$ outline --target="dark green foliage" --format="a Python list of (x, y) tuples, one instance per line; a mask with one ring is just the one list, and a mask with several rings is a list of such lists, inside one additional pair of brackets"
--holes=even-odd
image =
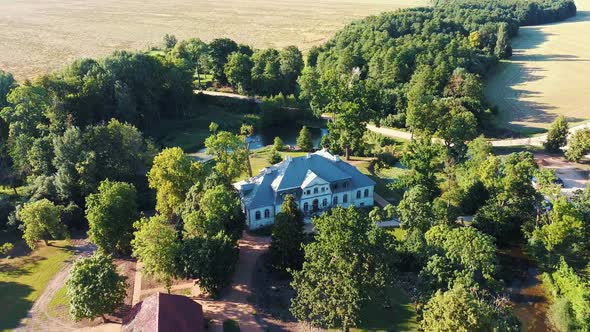
[(283, 273), (289, 270), (300, 270), (303, 260), (303, 249), (302, 245), (305, 237), (303, 230), (304, 225), (302, 212), (298, 207), (292, 195), (287, 195), (281, 207), (281, 212), (277, 213), (275, 217), (275, 223), (272, 232), (272, 241), (270, 247), (271, 262), (274, 268)]
[(235, 240), (232, 239), (223, 232), (221, 232), (213, 236), (196, 236), (189, 239), (185, 239), (181, 246), (179, 262), (181, 270), (179, 274), (185, 278), (197, 279), (200, 287), (208, 293), (216, 297), (221, 290), (231, 282), (233, 274), (238, 258), (238, 250)]
[(84, 319), (93, 319), (108, 314), (112, 314), (124, 304), (126, 293), (125, 277), (118, 274), (110, 256), (106, 256), (100, 253), (95, 253), (91, 257), (81, 259), (75, 262), (67, 282), (67, 291), (70, 302), (70, 313), (73, 319), (77, 321)]
[(267, 160), (269, 164), (273, 165), (281, 162), (282, 160), (283, 162), (283, 158), (277, 150), (273, 147), (273, 148), (270, 152)]
[(298, 147), (299, 147), (299, 150), (309, 152), (313, 151), (313, 147), (314, 149), (311, 133), (307, 127), (305, 126), (304, 125), (300, 132), (296, 142)]
[(93, 243), (103, 252), (107, 254), (125, 255), (131, 253), (131, 241), (133, 238), (133, 223), (138, 219), (137, 196), (136, 190), (133, 185), (121, 182), (112, 182), (107, 179), (100, 184), (97, 193), (87, 196), (86, 201), (86, 217), (89, 223), (89, 239)]
[(544, 144), (545, 149), (549, 152), (559, 152), (561, 147), (566, 146), (569, 127), (568, 123), (564, 116), (559, 116), (552, 124), (547, 135), (547, 140)]
[(230, 319), (228, 319), (223, 322), (223, 331), (226, 332), (239, 332), (240, 330), (239, 323), (234, 320)]
[(228, 56), (234, 52), (238, 51), (238, 47), (237, 43), (230, 39), (226, 38), (220, 38), (212, 41), (209, 45), (210, 55), (212, 68), (211, 69), (213, 75), (215, 80), (222, 84), (227, 84), (227, 78), (224, 71), (224, 67), (228, 60)]
[(294, 272), (292, 285), (296, 292), (290, 310), (296, 318), (318, 327), (337, 327), (345, 330), (356, 325), (359, 319), (360, 308), (369, 300), (369, 293), (384, 294), (384, 288), (391, 284), (394, 273), (391, 264), (394, 256), (392, 238), (359, 211), (352, 207), (345, 209), (337, 207), (329, 214), (325, 214), (313, 220), (318, 233), (315, 237), (315, 241), (304, 246), (305, 258), (302, 270)]

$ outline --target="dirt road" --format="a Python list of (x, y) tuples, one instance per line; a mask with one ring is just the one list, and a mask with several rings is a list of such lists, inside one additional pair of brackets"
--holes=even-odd
[(71, 269), (73, 262), (82, 257), (90, 256), (97, 247), (89, 243), (87, 239), (75, 239), (71, 241), (75, 253), (66, 263), (62, 269), (56, 274), (35, 302), (29, 311), (28, 316), (15, 331), (59, 331), (74, 330), (75, 328), (70, 325), (50, 316), (47, 311), (49, 303), (53, 298), (58, 290), (63, 287)]

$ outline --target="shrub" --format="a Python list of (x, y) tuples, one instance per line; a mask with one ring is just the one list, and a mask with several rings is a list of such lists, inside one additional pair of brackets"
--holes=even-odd
[(240, 330), (239, 323), (231, 319), (228, 319), (223, 322), (223, 331), (226, 332), (239, 332)]

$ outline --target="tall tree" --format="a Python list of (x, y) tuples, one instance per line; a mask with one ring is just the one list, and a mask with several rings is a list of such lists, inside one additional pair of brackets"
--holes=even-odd
[(295, 93), (297, 88), (297, 80), (301, 73), (303, 69), (304, 65), (303, 57), (301, 51), (295, 46), (289, 46), (279, 52), (280, 64), (280, 71), (284, 82), (284, 86), (282, 90), (283, 94), (289, 95)]
[(544, 144), (545, 149), (549, 152), (559, 152), (560, 148), (566, 146), (567, 142), (567, 138), (569, 130), (569, 125), (567, 121), (564, 116), (559, 116), (552, 124), (548, 132), (547, 136), (547, 140)]
[(211, 61), (211, 65), (214, 79), (221, 84), (227, 84), (227, 78), (224, 71), (224, 67), (228, 60), (228, 56), (234, 52), (238, 51), (238, 47), (237, 43), (230, 39), (226, 38), (219, 38), (212, 41), (209, 45), (209, 49)]
[(86, 217), (89, 223), (89, 230), (88, 234), (91, 242), (95, 244), (101, 251), (107, 254), (116, 254), (121, 255), (130, 253), (131, 249), (131, 241), (133, 238), (133, 223), (138, 219), (137, 194), (134, 185), (121, 182), (112, 182), (108, 179), (101, 182), (97, 193), (89, 195), (86, 199)]
[(318, 232), (314, 241), (304, 247), (305, 257), (302, 270), (293, 272), (293, 280), (292, 285), (296, 293), (291, 305), (291, 311), (298, 320), (308, 322), (317, 327), (338, 327), (345, 331), (358, 323), (360, 309), (374, 291), (380, 295), (391, 277), (392, 238), (354, 208), (344, 209), (338, 206), (330, 213), (314, 219), (314, 224)]
[(405, 192), (403, 198), (400, 202), (397, 209), (401, 224), (404, 228), (417, 229), (423, 232), (427, 231), (435, 222), (431, 194), (428, 189), (422, 185), (416, 185), (409, 190)]
[(213, 236), (197, 236), (185, 239), (182, 245), (180, 256), (180, 261), (183, 277), (196, 279), (200, 287), (208, 293), (216, 297), (221, 290), (231, 282), (239, 255), (236, 241), (228, 236), (224, 232), (220, 232)]
[(590, 128), (584, 128), (579, 130), (574, 133), (569, 141), (569, 146), (565, 153), (566, 158), (571, 161), (579, 161), (586, 155), (590, 152)]
[(105, 315), (112, 314), (123, 305), (126, 294), (126, 287), (125, 278), (117, 273), (116, 268), (109, 256), (97, 252), (90, 257), (81, 259), (75, 262), (67, 282), (67, 293), (70, 300), (70, 313), (75, 322), (84, 319), (93, 319), (100, 316), (106, 321)]
[(303, 262), (303, 249), (302, 245), (305, 237), (304, 230), (303, 214), (297, 205), (292, 195), (287, 195), (284, 200), (281, 206), (281, 212), (277, 213), (275, 217), (275, 223), (273, 227), (270, 249), (271, 261), (274, 268), (281, 272), (287, 272), (289, 269), (294, 270), (299, 270)]
[(23, 238), (27, 244), (31, 249), (35, 248), (39, 240), (43, 240), (47, 246), (49, 239), (55, 239), (67, 236), (66, 226), (62, 224), (61, 217), (62, 207), (58, 206), (46, 199), (43, 199), (38, 201), (26, 203), (23, 206), (18, 212), (18, 217), (23, 223), (24, 229)]
[(313, 143), (311, 133), (307, 127), (308, 126), (303, 126), (301, 130), (297, 139), (297, 144), (300, 150), (302, 151), (306, 151), (308, 152), (313, 151)]
[(244, 171), (247, 169), (247, 152), (244, 145), (244, 140), (239, 136), (230, 132), (224, 131), (218, 131), (220, 132), (215, 132), (205, 140), (205, 145), (207, 149), (207, 153), (214, 156), (216, 162), (214, 167), (215, 171), (225, 184), (229, 185), (237, 177)]
[(173, 229), (164, 215), (156, 215), (148, 219), (143, 218), (134, 224), (136, 231), (134, 234), (134, 238), (131, 243), (133, 250), (133, 256), (140, 260), (143, 264), (143, 271), (146, 275), (164, 283), (169, 294), (170, 292), (173, 278), (177, 276), (178, 272), (177, 260), (179, 255), (180, 247), (175, 230)]
[(234, 88), (243, 93), (245, 93), (250, 90), (251, 80), (251, 72), (253, 65), (253, 63), (249, 56), (239, 52), (235, 52), (229, 55), (228, 60), (224, 67), (224, 72), (226, 76), (228, 81)]
[(170, 216), (177, 212), (176, 210), (183, 202), (186, 194), (191, 186), (202, 180), (203, 173), (202, 164), (192, 161), (179, 147), (165, 149), (154, 158), (153, 165), (147, 175), (150, 188), (156, 189), (156, 209), (161, 213), (167, 216)]

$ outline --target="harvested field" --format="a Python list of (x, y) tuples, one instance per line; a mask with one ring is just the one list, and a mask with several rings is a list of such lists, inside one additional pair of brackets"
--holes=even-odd
[(590, 119), (590, 95), (588, 87), (590, 83), (590, 44), (587, 39), (590, 32), (590, 0), (576, 0), (578, 15), (563, 22), (538, 26), (522, 27), (518, 36), (513, 40), (514, 56), (508, 61), (502, 63), (488, 82), (486, 89), (486, 97), (493, 104), (498, 106), (499, 112), (496, 123), (499, 128), (526, 135), (545, 130), (558, 115), (564, 115), (574, 124)]
[(57, 70), (80, 57), (99, 57), (120, 49), (143, 49), (150, 45), (158, 45), (166, 33), (174, 34), (180, 39), (198, 37), (206, 41), (219, 37), (229, 37), (239, 42), (261, 47), (282, 47), (294, 44), (305, 50), (324, 41), (349, 22), (369, 15), (404, 7), (428, 5), (426, 0), (268, 0), (227, 0), (221, 1), (199, 0), (174, 0), (168, 1), (146, 0), (0, 0), (0, 68), (13, 73), (18, 79), (31, 78), (38, 74)]

